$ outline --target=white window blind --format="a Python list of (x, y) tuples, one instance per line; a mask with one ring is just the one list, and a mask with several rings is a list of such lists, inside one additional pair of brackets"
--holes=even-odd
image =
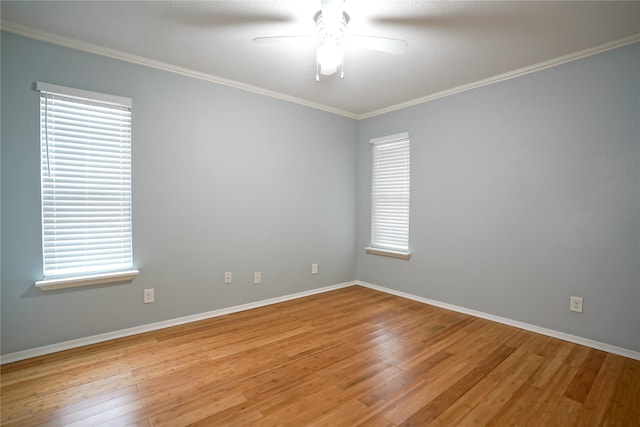
[(381, 138), (376, 138), (371, 140), (373, 151), (372, 178), (372, 211), (371, 234), (371, 247), (403, 253), (409, 253), (409, 215), (410, 193), (410, 144), (408, 132)]
[(41, 179), (43, 246), (43, 269), (45, 279), (66, 276), (76, 276), (132, 270), (131, 136), (131, 99), (66, 88), (39, 82), (35, 86), (40, 92)]

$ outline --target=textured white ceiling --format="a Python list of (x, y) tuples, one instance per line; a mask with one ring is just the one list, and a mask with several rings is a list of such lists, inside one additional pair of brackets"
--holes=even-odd
[(406, 39), (410, 47), (402, 56), (354, 48), (345, 48), (345, 78), (341, 79), (336, 75), (315, 82), (315, 44), (308, 42), (275, 45), (255, 44), (252, 39), (259, 36), (312, 34), (314, 30), (313, 16), (320, 6), (319, 0), (230, 1), (104, 1), (88, 2), (52, 1), (3, 1), (1, 7), (3, 29), (27, 35), (35, 34), (58, 42), (67, 38), (142, 57), (223, 79), (258, 88), (356, 117), (362, 117), (442, 92), (623, 39), (640, 41), (640, 2), (590, 1), (500, 2), (472, 1), (460, 2), (347, 0), (345, 9), (352, 18), (348, 30), (352, 33)]

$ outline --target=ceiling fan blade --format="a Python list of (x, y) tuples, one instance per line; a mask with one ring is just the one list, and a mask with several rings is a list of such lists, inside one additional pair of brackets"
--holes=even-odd
[(277, 36), (255, 37), (253, 40), (254, 43), (263, 44), (275, 44), (286, 43), (307, 42), (313, 39), (313, 36), (305, 35), (291, 35), (287, 36)]
[(382, 37), (358, 35), (349, 36), (349, 44), (357, 47), (395, 54), (402, 54), (407, 50), (408, 46), (407, 40)]

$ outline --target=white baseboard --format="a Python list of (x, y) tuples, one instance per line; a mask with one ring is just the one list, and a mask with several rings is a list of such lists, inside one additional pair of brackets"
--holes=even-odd
[(328, 286), (316, 289), (235, 306), (163, 321), (115, 331), (91, 336), (26, 350), (7, 354), (0, 356), (0, 364), (4, 364), (75, 348), (107, 341), (184, 324), (197, 321), (261, 307), (317, 294), (355, 285), (355, 282), (346, 282), (340, 284)]
[(7, 354), (0, 356), (0, 364), (4, 364), (75, 348), (170, 327), (247, 310), (309, 296), (351, 286), (357, 285), (453, 311), (493, 321), (559, 339), (633, 359), (640, 360), (640, 353), (631, 350), (541, 327), (486, 313), (418, 296), (362, 281), (352, 281), (288, 295), (197, 314), (111, 332)]
[(359, 285), (376, 290), (409, 299), (426, 304), (469, 315), (493, 321), (555, 338), (622, 356), (637, 360), (640, 360), (640, 352), (634, 351), (589, 339), (565, 333), (498, 316), (442, 302), (421, 297), (370, 283), (359, 281), (355, 281), (354, 285)]

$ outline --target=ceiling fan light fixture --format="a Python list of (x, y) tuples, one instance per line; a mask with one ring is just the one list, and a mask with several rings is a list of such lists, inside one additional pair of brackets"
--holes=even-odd
[(338, 68), (342, 63), (344, 59), (344, 53), (342, 48), (338, 45), (337, 40), (333, 39), (334, 40), (325, 40), (323, 44), (318, 49), (316, 54), (317, 62), (320, 67), (320, 74), (325, 75), (330, 75), (336, 72)]
[[(320, 82), (320, 75), (329, 76), (340, 70), (340, 76), (344, 79), (344, 52), (342, 46), (343, 39), (352, 46), (360, 47), (388, 53), (399, 54), (405, 52), (409, 44), (404, 40), (385, 37), (351, 34), (348, 40), (344, 38), (348, 35), (347, 26), (350, 21), (350, 17), (344, 10), (345, 0), (320, 0), (321, 9), (316, 12), (313, 18), (316, 28), (316, 37), (321, 43), (316, 52), (316, 81)], [(271, 37), (257, 37), (252, 40), (257, 43), (266, 43), (270, 42), (297, 39), (307, 39), (309, 36), (273, 36)]]

